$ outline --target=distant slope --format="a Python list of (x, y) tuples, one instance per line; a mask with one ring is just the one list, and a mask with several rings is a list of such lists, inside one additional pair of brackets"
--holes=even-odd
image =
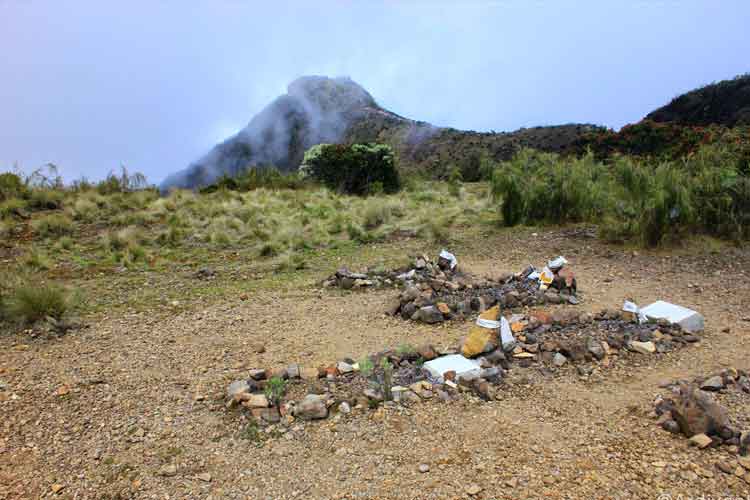
[(668, 104), (648, 114), (645, 119), (655, 122), (672, 122), (683, 125), (695, 125), (704, 126), (716, 124), (731, 127), (743, 125), (750, 125), (750, 73), (730, 80), (726, 80), (715, 83), (690, 91), (675, 98)]
[(308, 76), (297, 79), (288, 86), (287, 94), (280, 96), (254, 117), (244, 129), (216, 146), (203, 157), (186, 168), (169, 176), (161, 185), (163, 190), (175, 187), (196, 188), (210, 184), (223, 175), (231, 176), (250, 166), (273, 165), (282, 170), (291, 171), (298, 167), (306, 150), (313, 145), (321, 143), (383, 142), (391, 145), (398, 153), (400, 165), (403, 169), (435, 169), (450, 163), (460, 163), (471, 155), (486, 154), (496, 159), (509, 159), (518, 148), (526, 146), (546, 151), (562, 152), (582, 134), (599, 129), (593, 126), (577, 124), (523, 129), (510, 133), (481, 133), (436, 127), (428, 123), (408, 119), (380, 107), (366, 90), (349, 78), (331, 78), (320, 76)]

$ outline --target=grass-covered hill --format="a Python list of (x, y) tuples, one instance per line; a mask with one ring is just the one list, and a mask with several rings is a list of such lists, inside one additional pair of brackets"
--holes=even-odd
[(683, 125), (695, 125), (699, 126), (720, 125), (731, 127), (742, 125), (750, 125), (750, 74), (744, 74), (731, 79), (710, 84), (675, 97), (670, 103), (648, 114), (646, 119), (656, 122), (672, 122)]
[(435, 170), (449, 164), (463, 168), (462, 162), (475, 162), (477, 157), (484, 156), (497, 160), (508, 160), (523, 146), (549, 152), (560, 152), (583, 134), (597, 128), (592, 126), (576, 124), (524, 129), (509, 133), (482, 133), (437, 127), (425, 122), (408, 119), (380, 107), (366, 90), (350, 79), (308, 76), (297, 79), (288, 86), (287, 94), (278, 97), (251, 120), (244, 129), (216, 146), (203, 157), (186, 168), (169, 176), (160, 187), (165, 190), (173, 187), (194, 188), (208, 185), (225, 175), (233, 176), (251, 165), (272, 165), (283, 171), (292, 171), (297, 169), (306, 150), (319, 143), (359, 143), (376, 142), (389, 144), (397, 152), (402, 170)]

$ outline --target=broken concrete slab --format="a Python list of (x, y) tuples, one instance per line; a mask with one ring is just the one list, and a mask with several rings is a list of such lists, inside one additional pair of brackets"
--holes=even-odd
[(651, 320), (666, 319), (671, 323), (680, 325), (685, 332), (694, 333), (703, 331), (704, 327), (704, 317), (696, 311), (660, 300), (649, 305), (641, 309), (641, 313)]
[(456, 379), (478, 377), (481, 372), (481, 368), (478, 362), (469, 359), (459, 354), (438, 357), (423, 364), (423, 368), (433, 377), (437, 379), (442, 379), (445, 372), (453, 371), (456, 375)]

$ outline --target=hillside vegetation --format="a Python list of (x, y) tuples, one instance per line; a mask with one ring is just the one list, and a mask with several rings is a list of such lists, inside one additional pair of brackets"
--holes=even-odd
[(510, 159), (520, 148), (529, 147), (549, 152), (561, 152), (584, 133), (599, 129), (590, 125), (574, 124), (524, 129), (508, 133), (483, 133), (438, 127), (422, 121), (411, 120), (380, 107), (367, 91), (351, 79), (305, 76), (290, 83), (286, 94), (277, 98), (253, 118), (245, 128), (216, 146), (205, 155), (184, 169), (169, 176), (161, 185), (163, 191), (173, 188), (200, 188), (213, 183), (223, 176), (234, 176), (251, 166), (256, 167), (273, 166), (284, 172), (295, 171), (302, 163), (304, 152), (315, 144), (326, 143), (337, 144), (380, 143), (389, 145), (397, 153), (402, 171), (420, 171), (438, 177), (446, 172), (441, 167), (454, 162), (461, 168), (474, 157), (485, 156), (497, 161)]
[(648, 114), (646, 119), (656, 122), (670, 122), (682, 125), (695, 125), (699, 126), (720, 125), (731, 127), (735, 126), (750, 125), (750, 74), (745, 74), (732, 79), (710, 84), (683, 94), (675, 98), (668, 104)]

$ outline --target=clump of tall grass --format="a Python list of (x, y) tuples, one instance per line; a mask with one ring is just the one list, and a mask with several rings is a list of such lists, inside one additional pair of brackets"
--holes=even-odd
[(74, 241), (71, 237), (67, 236), (62, 236), (64, 237), (59, 238), (56, 243), (55, 248), (62, 250), (71, 250), (74, 245)]
[(49, 270), (52, 266), (52, 262), (48, 256), (42, 250), (32, 247), (30, 251), (25, 254), (21, 261), (27, 267), (37, 270)]
[(388, 200), (380, 199), (376, 199), (376, 201), (371, 201), (365, 205), (362, 217), (362, 223), (365, 229), (372, 230), (388, 222), (392, 219), (393, 215), (392, 207)]
[(742, 168), (742, 160), (729, 150), (710, 145), (681, 162), (641, 162), (625, 156), (615, 157), (609, 165), (596, 161), (591, 154), (578, 158), (561, 158), (556, 155), (524, 150), (495, 170), (491, 182), (491, 192), (499, 207), (505, 225), (511, 226), (522, 223), (600, 222), (600, 233), (606, 240), (617, 241), (633, 240), (650, 247), (677, 241), (684, 235), (695, 231), (722, 237), (747, 238), (750, 232), (750, 180)]
[(9, 291), (0, 304), (2, 308), (2, 316), (8, 320), (24, 324), (32, 324), (38, 321), (50, 318), (57, 320), (61, 319), (69, 309), (70, 304), (67, 292), (60, 286), (48, 283), (20, 284)]
[(369, 230), (354, 222), (349, 222), (346, 227), (346, 230), (350, 240), (360, 244), (367, 244), (376, 242), (382, 239), (382, 236), (373, 231)]
[(100, 212), (100, 208), (95, 201), (87, 197), (80, 197), (74, 202), (71, 210), (73, 217), (77, 220), (88, 222), (94, 221)]
[(65, 215), (59, 214), (53, 214), (45, 216), (34, 221), (32, 224), (33, 230), (41, 237), (57, 237), (72, 234), (74, 230), (73, 221)]
[(155, 239), (156, 243), (162, 246), (166, 246), (175, 247), (179, 246), (185, 238), (185, 233), (179, 226), (175, 225), (169, 225), (167, 229), (159, 233)]
[(503, 163), (493, 174), (491, 180), (493, 197), (501, 202), (501, 209), (504, 224), (508, 226), (529, 222), (549, 222), (554, 223), (577, 222), (594, 219), (603, 213), (605, 205), (609, 179), (607, 170), (604, 165), (597, 163), (590, 154), (578, 159), (562, 159), (553, 154), (543, 153), (525, 149), (518, 153), (511, 161)]
[(101, 247), (112, 262), (128, 267), (136, 263), (147, 261), (148, 255), (146, 249), (142, 246), (150, 242), (145, 234), (138, 227), (130, 226), (117, 231), (110, 231), (102, 236), (101, 241)]
[(0, 202), (0, 218), (6, 218), (14, 216), (22, 216), (27, 208), (28, 204), (26, 200), (18, 198), (10, 198)]
[(62, 208), (65, 194), (61, 189), (43, 188), (38, 188), (32, 190), (27, 203), (28, 207), (35, 210), (53, 210)]
[(145, 244), (148, 240), (143, 232), (138, 227), (130, 226), (116, 231), (110, 231), (104, 234), (101, 239), (101, 245), (105, 250), (114, 251), (123, 250), (129, 247)]
[(280, 271), (293, 271), (305, 269), (308, 265), (307, 261), (302, 253), (290, 252), (283, 253), (276, 266), (276, 269)]

